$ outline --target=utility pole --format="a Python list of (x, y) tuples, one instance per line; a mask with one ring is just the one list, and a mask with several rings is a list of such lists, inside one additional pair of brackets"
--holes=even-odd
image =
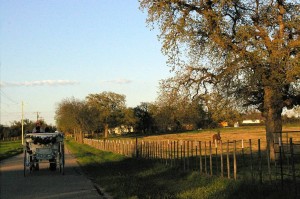
[(37, 120), (36, 121), (40, 120), (39, 119), (39, 114), (42, 112), (33, 112), (37, 114)]
[(22, 126), (22, 146), (24, 143), (24, 109), (23, 111), (24, 107), (24, 104), (22, 100), (22, 106), (21, 104), (22, 110), (22, 122), (21, 120)]

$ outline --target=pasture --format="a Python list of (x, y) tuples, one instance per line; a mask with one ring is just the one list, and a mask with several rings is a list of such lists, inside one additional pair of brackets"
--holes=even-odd
[(23, 147), (21, 143), (21, 140), (17, 140), (13, 141), (0, 141), (0, 160), (2, 160), (9, 157), (19, 154), (23, 152)]
[[(250, 140), (248, 139), (256, 140), (260, 139), (262, 143), (266, 143), (266, 134), (264, 126), (250, 126), (246, 127), (230, 128), (208, 129), (200, 130), (180, 133), (176, 133), (157, 135), (141, 136), (140, 138), (147, 141), (169, 140), (196, 141), (212, 141), (212, 136), (218, 132), (216, 131), (220, 131), (222, 141), (225, 142), (228, 140), (232, 141), (235, 140), (239, 141), (242, 140)], [(293, 137), (293, 141), (300, 141), (300, 123), (299, 126), (283, 126), (283, 138), (287, 138)]]
[[(299, 160), (300, 150), (299, 146), (300, 136), (298, 127), (285, 127), (282, 137), (283, 141), (283, 145), (279, 147), (277, 142), (276, 162), (270, 160), (269, 152), (266, 149), (266, 145), (265, 132), (263, 127), (245, 127), (241, 128), (229, 128), (212, 130), (205, 130), (189, 132), (160, 135), (125, 137), (126, 138), (119, 137), (106, 140), (96, 139), (84, 139), (85, 143), (103, 151), (108, 151), (141, 160), (150, 160), (152, 163), (159, 164), (184, 173), (188, 173), (195, 172), (204, 176), (216, 177), (226, 178), (230, 180), (250, 182), (261, 185), (271, 184), (280, 189), (284, 189), (284, 186), (289, 187), (291, 192), (297, 194), (297, 189), (300, 179), (300, 167)], [(215, 145), (212, 142), (212, 136), (219, 130), (220, 130), (223, 142)]]

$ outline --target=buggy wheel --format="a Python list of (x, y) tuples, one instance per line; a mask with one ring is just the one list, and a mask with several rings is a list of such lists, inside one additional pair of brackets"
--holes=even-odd
[(48, 168), (52, 171), (55, 171), (57, 167), (57, 157), (56, 156), (49, 160), (50, 164), (49, 165), (50, 167)]
[(59, 156), (59, 161), (58, 159), (59, 163), (59, 170), (62, 175), (64, 175), (64, 162), (65, 164), (64, 155), (64, 145), (61, 141), (60, 143), (60, 147)]
[(30, 173), (33, 171), (34, 163), (32, 157), (33, 156), (28, 155), (28, 152), (27, 155), (27, 159), (29, 160), (28, 165), (29, 165), (29, 169)]
[(24, 149), (24, 172), (23, 170), (24, 174), (23, 172), (25, 178), (26, 175), (26, 163), (27, 161), (26, 152), (27, 154), (26, 149)]
[(37, 172), (39, 169), (39, 162), (35, 163), (35, 166), (34, 167)]
[(25, 148), (24, 153), (24, 172), (23, 170), (24, 174), (24, 178), (25, 177), (27, 173), (31, 173), (32, 169), (32, 156), (30, 155), (29, 154), (27, 150)]

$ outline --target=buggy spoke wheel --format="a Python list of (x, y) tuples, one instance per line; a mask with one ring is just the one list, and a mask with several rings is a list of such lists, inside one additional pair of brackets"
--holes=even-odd
[(24, 170), (23, 173), (25, 178), (26, 174), (26, 160), (27, 162), (26, 153), (27, 153), (25, 149), (24, 151)]
[(25, 148), (24, 153), (24, 172), (23, 170), (24, 174), (24, 178), (26, 175), (26, 174), (31, 173), (32, 169), (32, 157)]
[(62, 173), (64, 176), (64, 168), (65, 162), (65, 158), (64, 145), (62, 145), (62, 169), (63, 169)]
[(60, 142), (60, 146), (59, 157), (59, 169), (61, 174), (64, 175), (64, 146), (62, 142)]

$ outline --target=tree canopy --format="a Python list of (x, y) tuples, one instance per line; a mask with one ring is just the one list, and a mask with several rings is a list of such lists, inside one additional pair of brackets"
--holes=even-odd
[(93, 107), (98, 110), (99, 114), (99, 119), (102, 124), (104, 124), (105, 133), (105, 137), (108, 137), (108, 129), (112, 127), (116, 127), (121, 124), (122, 121), (125, 116), (124, 112), (126, 108), (125, 101), (125, 96), (123, 95), (112, 92), (103, 92), (99, 94), (89, 94), (86, 98), (87, 103), (88, 105)]
[(189, 90), (190, 95), (199, 96), (215, 89), (221, 90), (226, 96), (233, 96), (244, 101), (244, 105), (252, 105), (261, 111), (266, 120), (267, 139), (274, 139), (273, 134), (282, 132), (281, 114), (284, 107), (291, 108), (300, 104), (300, 1), (269, 0), (140, 0), (140, 8), (148, 12), (147, 24), (160, 28), (159, 38), (162, 42), (162, 52), (169, 57), (168, 63), (172, 68), (176, 75), (166, 81), (166, 85), (172, 88)]

